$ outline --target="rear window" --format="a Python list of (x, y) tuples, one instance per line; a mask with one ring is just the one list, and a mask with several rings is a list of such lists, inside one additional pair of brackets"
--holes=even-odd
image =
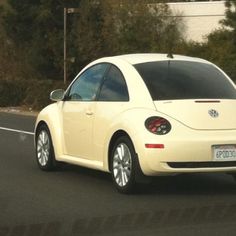
[(134, 66), (139, 73), (143, 79), (151, 95), (153, 100), (164, 100), (187, 99), (236, 99), (236, 91), (231, 83), (222, 72), (212, 65), (203, 63), (184, 61), (161, 61), (157, 62), (151, 62), (138, 64), (134, 65)]

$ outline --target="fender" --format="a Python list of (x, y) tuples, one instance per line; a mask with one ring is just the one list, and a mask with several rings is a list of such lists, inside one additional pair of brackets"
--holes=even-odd
[[(145, 126), (145, 121), (148, 117), (161, 115), (154, 109), (138, 108), (133, 108), (135, 109), (130, 109), (118, 116), (116, 118), (111, 125), (104, 140), (104, 148), (103, 153), (104, 153), (103, 157), (104, 169), (108, 171), (109, 169), (109, 148), (113, 135), (119, 131), (125, 132), (130, 138), (134, 146), (136, 152), (138, 156), (143, 152), (143, 148), (141, 148), (150, 137), (153, 138), (153, 134), (147, 131), (145, 136), (143, 130), (146, 129)], [(134, 122), (135, 119), (135, 124)]]
[(35, 128), (35, 134), (37, 131), (37, 129), (41, 122), (46, 123), (50, 131), (53, 144), (54, 148), (55, 156), (56, 161), (62, 159), (60, 158), (63, 154), (64, 150), (62, 127), (62, 120), (61, 115), (60, 108), (63, 102), (61, 101), (49, 105), (42, 110), (39, 114), (36, 121)]

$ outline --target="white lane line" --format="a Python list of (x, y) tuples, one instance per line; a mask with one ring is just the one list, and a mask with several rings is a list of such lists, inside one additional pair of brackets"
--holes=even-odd
[(0, 130), (4, 130), (14, 132), (26, 134), (30, 135), (34, 135), (34, 133), (33, 132), (29, 132), (21, 130), (12, 129), (3, 127), (0, 127)]

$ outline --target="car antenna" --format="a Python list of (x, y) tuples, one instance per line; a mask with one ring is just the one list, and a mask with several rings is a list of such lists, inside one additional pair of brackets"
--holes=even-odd
[(174, 57), (172, 53), (173, 52), (169, 52), (167, 55), (167, 57), (173, 59)]

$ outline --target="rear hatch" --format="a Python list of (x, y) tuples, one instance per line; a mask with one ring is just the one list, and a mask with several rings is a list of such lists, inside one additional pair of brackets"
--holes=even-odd
[(143, 79), (158, 111), (163, 113), (173, 118), (194, 129), (206, 130), (236, 129), (236, 91), (234, 83), (218, 68), (214, 65), (205, 61), (186, 61), (173, 59), (168, 61), (160, 61), (136, 64), (135, 67)]
[(204, 100), (175, 100), (171, 101), (154, 101), (157, 111), (158, 111), (171, 117), (189, 127), (194, 129), (205, 130), (215, 130), (236, 129), (236, 100), (214, 100), (210, 101)]

